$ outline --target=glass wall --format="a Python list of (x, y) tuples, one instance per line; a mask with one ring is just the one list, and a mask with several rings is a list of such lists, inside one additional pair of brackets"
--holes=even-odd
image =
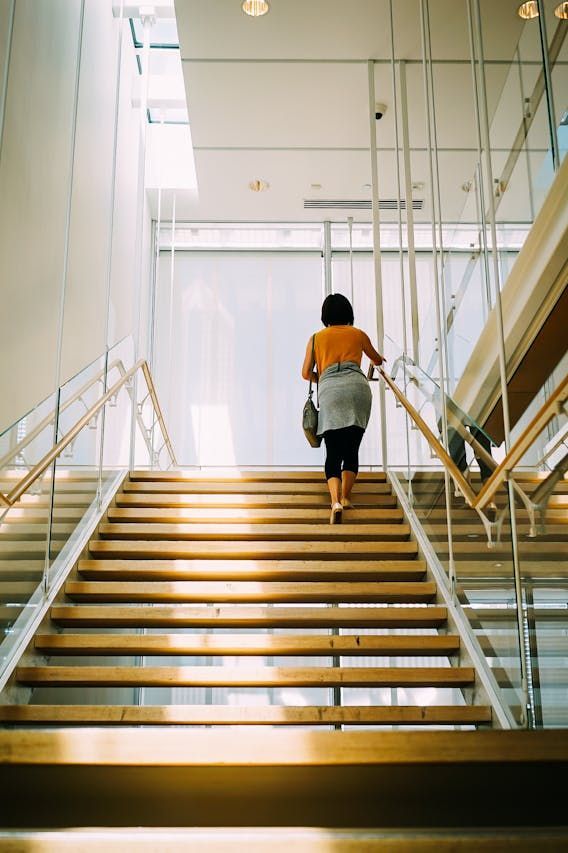
[(168, 252), (161, 253), (157, 283), (154, 372), (181, 465), (246, 466), (312, 465), (321, 463), (321, 452), (308, 446), (298, 425), (308, 388), (299, 374), (309, 336), (318, 329), (322, 290), (322, 263), (319, 251), (178, 251), (174, 263)]

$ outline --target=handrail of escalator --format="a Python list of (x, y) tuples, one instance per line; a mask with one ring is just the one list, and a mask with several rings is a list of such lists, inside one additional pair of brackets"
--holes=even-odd
[(124, 373), (118, 381), (82, 416), (66, 435), (49, 450), (44, 456), (11, 490), (7, 495), (0, 494), (0, 503), (7, 507), (11, 507), (47, 469), (49, 466), (74, 439), (88, 422), (92, 420), (107, 402), (135, 375), (138, 370), (142, 370), (163, 436), (166, 445), (174, 466), (177, 466), (177, 462), (165, 423), (148, 364), (145, 360), (141, 359), (134, 366)]
[(393, 381), (382, 369), (378, 368), (379, 375), (392, 391), (424, 436), (431, 448), (438, 457), (471, 507), (480, 512), (491, 502), (497, 490), (508, 478), (511, 472), (531, 446), (536, 438), (553, 417), (561, 412), (568, 398), (568, 374), (560, 383), (553, 393), (514, 443), (505, 457), (496, 467), (477, 495), (473, 490), (443, 446), (422, 418)]

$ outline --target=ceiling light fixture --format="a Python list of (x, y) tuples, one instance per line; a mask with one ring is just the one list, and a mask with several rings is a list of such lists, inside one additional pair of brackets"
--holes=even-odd
[(255, 179), (249, 183), (249, 189), (254, 192), (260, 192), (265, 191), (269, 188), (270, 184), (262, 179)]
[(539, 15), (538, 5), (537, 0), (530, 0), (521, 4), (518, 9), (518, 14), (521, 18), (529, 20), (532, 19), (537, 18)]
[(565, 20), (568, 20), (568, 2), (561, 2), (555, 9), (554, 13), (557, 18)]
[(265, 15), (270, 9), (268, 0), (243, 0), (241, 7), (244, 13), (253, 17), (259, 17)]

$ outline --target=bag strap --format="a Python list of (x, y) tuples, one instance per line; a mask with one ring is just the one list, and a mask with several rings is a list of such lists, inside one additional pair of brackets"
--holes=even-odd
[[(309, 399), (311, 399), (313, 394), (312, 381), (312, 377), (313, 369), (315, 365), (315, 332), (312, 338), (312, 364), (310, 372), (309, 389)], [(317, 387), (317, 403), (319, 409), (319, 387)]]

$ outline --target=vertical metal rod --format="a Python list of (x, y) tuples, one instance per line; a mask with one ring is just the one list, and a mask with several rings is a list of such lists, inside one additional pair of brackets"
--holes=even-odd
[(554, 100), (550, 65), (546, 25), (544, 0), (537, 0), (539, 14), (538, 19), (542, 56), (546, 99), (548, 121), (553, 165), (554, 172), (558, 171), (560, 164), (560, 158), (556, 125)]
[(348, 217), (347, 221), (348, 223), (349, 247), (350, 278), (350, 293), (351, 303), (354, 308), (354, 285), (353, 262), (353, 217)]
[[(147, 128), (147, 108), (149, 81), (149, 66), (151, 31), (156, 19), (151, 15), (142, 16), (143, 30), (142, 83), (141, 90), (139, 151), (138, 174), (138, 188), (137, 195), (138, 211), (136, 235), (135, 263), (136, 269), (135, 280), (136, 296), (138, 304), (137, 317), (137, 324), (135, 336), (135, 361), (138, 357), (140, 349), (140, 331), (142, 254), (144, 225), (145, 171), (145, 163)], [(138, 371), (133, 378), (133, 400), (131, 438), (131, 468), (133, 467), (135, 450)], [(137, 688), (136, 703), (141, 706), (145, 704), (145, 686)], [(141, 656), (138, 663), (142, 668), (145, 664), (145, 656)], [(146, 628), (141, 628), (141, 633), (146, 634)], [(152, 457), (149, 462), (152, 466)]]
[[(475, 186), (478, 191), (479, 206), (480, 226), (480, 250), (485, 278), (485, 297), (487, 304), (487, 315), (483, 320), (487, 321), (489, 311), (493, 308), (493, 300), (491, 290), (491, 277), (489, 265), (489, 249), (487, 243), (487, 232), (485, 190), (485, 181), (483, 169), (483, 145), (481, 133), (481, 119), (479, 109), (480, 102), (476, 66), (471, 13), (471, 9), (468, 8), (468, 25), (472, 79), (474, 112), (477, 142), (478, 158), (474, 175)], [(490, 186), (489, 191), (493, 191)]]
[[(46, 542), (42, 580), (42, 589), (45, 597), (49, 594), (50, 587), (51, 544), (52, 542), (53, 519), (55, 500), (55, 487), (57, 463), (57, 457), (51, 464), (50, 468), (51, 474), (48, 515), (48, 524), (46, 534)], [(53, 426), (53, 445), (57, 444), (58, 436), (61, 394), (61, 388), (58, 388), (55, 396), (55, 410)]]
[(446, 383), (446, 391), (448, 395), (452, 389), (454, 378), (453, 371), (450, 371), (450, 362), (447, 331), (448, 313), (446, 295), (446, 278), (444, 256), (444, 243), (438, 150), (435, 92), (431, 51), (431, 38), (429, 8), (429, 0), (425, 0), (425, 14), (424, 19), (426, 31), (426, 42), (428, 53), (428, 60), (426, 64), (428, 75), (430, 94), (430, 109), (432, 140), (432, 163), (434, 171), (434, 183), (438, 213), (438, 244), (440, 295), (440, 308), (443, 322), (441, 343)]
[[(485, 197), (483, 181), (484, 181), (481, 169), (482, 151), (482, 146), (480, 142), (478, 144), (478, 155), (479, 159), (474, 174), (474, 187), (476, 194), (476, 201), (478, 217), (480, 223), (479, 238), (480, 266), (480, 272), (483, 271), (484, 285), (481, 290), (483, 314), (484, 325), (487, 322), (493, 303), (491, 291), (491, 278), (489, 266), (489, 249), (487, 243), (487, 227), (485, 213)], [(477, 127), (479, 133), (479, 124)]]
[(518, 46), (515, 52), (517, 64), (517, 70), (519, 83), (522, 121), (523, 119), (525, 145), (524, 143), (525, 164), (527, 171), (530, 214), (530, 222), (534, 222), (535, 216), (535, 208), (533, 186), (532, 182), (533, 178), (533, 173), (529, 148), (527, 142), (530, 129), (530, 124), (527, 114), (527, 104), (530, 103), (530, 98), (526, 100), (523, 76), (523, 64)]
[(56, 356), (56, 371), (55, 388), (59, 389), (61, 382), (61, 376), (65, 305), (65, 301), (68, 278), (70, 232), (73, 189), (78, 107), (83, 35), (85, 0), (82, 0), (79, 21), (79, 30), (75, 76), (74, 93), (70, 147), (69, 152), (69, 178), (67, 192), (65, 220), (65, 231), (63, 256), (62, 279), (58, 323), (58, 332)]
[[(121, 81), (123, 33), (124, 27), (123, 12), (124, 0), (121, 0), (117, 30), (116, 71), (114, 112), (113, 125), (113, 146), (111, 168), (110, 193), (108, 227), (108, 252), (106, 268), (106, 292), (104, 342), (105, 350), (105, 368), (103, 380), (103, 396), (108, 389), (108, 366), (110, 313), (112, 278), (112, 259), (114, 244), (114, 216), (115, 210), (118, 132), (120, 105), (120, 87)], [(102, 497), (106, 416), (106, 404), (101, 411), (101, 433), (100, 438), (97, 500), (99, 507)]]
[[(158, 163), (158, 187), (157, 220), (153, 223), (152, 232), (153, 260), (150, 278), (150, 306), (147, 333), (149, 355), (148, 360), (153, 375), (155, 376), (155, 367), (154, 363), (155, 355), (156, 314), (157, 294), (159, 271), (162, 197), (162, 156)], [(152, 458), (155, 454), (155, 434), (156, 420), (152, 417), (150, 443)], [(161, 110), (160, 125), (162, 132), (164, 127), (165, 117), (165, 110)]]
[[(106, 403), (102, 408), (100, 414), (99, 456), (98, 467), (98, 481), (96, 497), (97, 507), (100, 509), (102, 505), (103, 483), (104, 448), (106, 417)], [(103, 388), (103, 396), (108, 391), (108, 377), (109, 355), (108, 345), (105, 350), (104, 359)]]
[(173, 189), (171, 232), (170, 259), (169, 306), (168, 339), (168, 407), (166, 413), (169, 417), (172, 410), (173, 383), (172, 379), (173, 373), (173, 355), (174, 349), (173, 344), (174, 290), (175, 268), (175, 244), (176, 222), (176, 193)]
[(405, 194), (408, 258), (410, 302), (412, 338), (412, 357), (415, 364), (420, 364), (419, 338), (420, 340), (417, 282), (415, 245), (414, 236), (414, 221), (412, 191), (412, 172), (411, 167), (408, 116), (407, 86), (406, 79), (406, 61), (400, 60), (398, 64), (401, 108), (401, 122), (404, 168), (405, 184)]
[[(495, 207), (493, 191), (493, 181), (487, 101), (484, 71), (484, 55), (479, 0), (468, 0), (469, 25), (471, 30), (476, 59), (477, 83), (478, 107), (483, 147), (485, 151), (486, 178), (489, 186), (489, 211), (492, 245), (492, 254), (495, 283), (495, 305), (498, 345), (498, 351), (502, 404), (505, 450), (507, 454), (510, 447), (510, 420), (509, 415), (505, 344), (500, 285), (500, 273), (497, 252), (497, 239), (495, 219)], [(530, 702), (528, 691), (528, 665), (524, 640), (524, 621), (522, 609), (523, 594), (516, 520), (516, 511), (513, 484), (509, 479), (508, 486), (514, 579), (517, 613), (517, 622), (521, 675), (521, 687), (527, 708)], [(523, 722), (527, 723), (526, 713)]]
[(324, 259), (324, 280), (323, 284), (324, 294), (324, 298), (333, 292), (332, 279), (332, 267), (331, 244), (331, 221), (324, 221), (323, 225), (324, 241), (324, 251), (323, 255)]
[[(154, 268), (152, 280), (151, 308), (149, 326), (149, 366), (155, 376), (155, 334), (157, 295), (159, 272), (159, 265), (161, 242), (162, 187), (161, 162), (160, 158), (159, 167), (159, 180), (157, 210), (157, 218), (155, 227)], [(164, 113), (162, 110), (161, 121), (162, 129), (164, 124)]]
[[(64, 240), (60, 300), (58, 322), (55, 367), (55, 383), (56, 404), (53, 427), (53, 445), (57, 444), (58, 436), (61, 394), (61, 380), (65, 309), (65, 302), (68, 278), (70, 230), (73, 191), (79, 91), (82, 52), (85, 0), (82, 0), (79, 17), (77, 53), (75, 72), (70, 145), (69, 152), (69, 173), (66, 203)], [(51, 482), (48, 526), (46, 540), (46, 548), (42, 586), (45, 595), (49, 594), (50, 574), (51, 548), (55, 494), (55, 482), (57, 463), (55, 458), (51, 467)]]
[[(134, 341), (134, 363), (138, 360), (140, 351), (141, 291), (143, 235), (144, 229), (145, 195), (145, 163), (147, 128), (147, 112), (149, 77), (149, 64), (151, 33), (156, 18), (151, 14), (142, 16), (143, 32), (143, 43), (141, 67), (141, 81), (138, 162), (136, 234), (134, 256), (134, 288), (136, 305), (133, 318), (135, 324)], [(132, 380), (133, 402), (130, 441), (130, 468), (134, 468), (135, 460), (135, 447), (136, 441), (138, 372)]]
[[(376, 302), (377, 345), (380, 353), (384, 353), (384, 326), (381, 261), (380, 215), (379, 204), (379, 185), (378, 181), (375, 92), (374, 69), (374, 60), (368, 60), (369, 131), (370, 135), (370, 160), (372, 184), (372, 218), (374, 271)], [(388, 463), (388, 452), (386, 422), (386, 403), (384, 383), (379, 382), (379, 396), (382, 467), (386, 471)]]
[[(406, 358), (408, 351), (407, 318), (407, 310), (404, 265), (402, 215), (400, 200), (401, 194), (400, 153), (398, 102), (395, 57), (393, 2), (389, 0), (390, 35), (391, 55), (391, 73), (392, 79), (395, 145), (396, 181), (398, 202), (397, 207), (398, 240), (399, 244), (399, 263), (403, 348), (404, 357), (403, 366), (404, 394), (408, 397), (407, 367)], [(404, 412), (407, 459), (407, 485), (409, 502), (412, 501), (410, 444), (410, 429), (408, 412)], [(395, 689), (394, 695), (399, 695)]]
[(0, 163), (1, 160), (6, 109), (10, 66), (12, 51), (15, 11), (15, 0), (11, 0), (8, 15), (8, 21), (5, 60), (1, 71), (2, 77), (2, 84), (0, 90)]
[[(446, 404), (446, 393), (445, 368), (443, 350), (445, 329), (442, 325), (441, 311), (440, 284), (438, 274), (438, 256), (436, 229), (436, 190), (434, 184), (434, 171), (432, 141), (431, 110), (433, 106), (431, 99), (432, 95), (429, 85), (429, 76), (427, 72), (427, 63), (431, 62), (430, 51), (430, 46), (427, 42), (427, 36), (426, 17), (427, 13), (426, 0), (421, 0), (421, 30), (424, 96), (426, 116), (427, 145), (432, 219), (432, 247), (434, 290), (435, 314), (438, 339), (438, 362), (442, 434), (444, 447), (449, 451), (448, 428)], [(451, 589), (455, 595), (456, 579), (456, 573), (453, 549), (453, 536), (451, 512), (451, 483), (448, 471), (444, 468), (444, 479), (446, 510), (447, 531), (449, 555), (449, 577)], [(442, 211), (438, 211), (440, 218)]]

